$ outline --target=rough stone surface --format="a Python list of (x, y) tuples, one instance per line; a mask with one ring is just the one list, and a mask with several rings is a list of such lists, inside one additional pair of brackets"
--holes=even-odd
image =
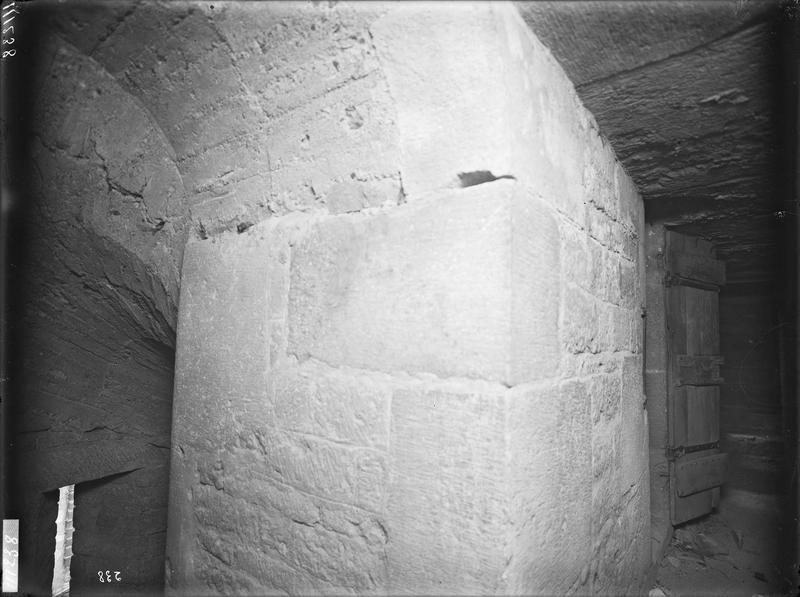
[(507, 555), (510, 559), (504, 574), (508, 594), (585, 594), (591, 592), (592, 580), (584, 569), (591, 565), (592, 509), (592, 449), (593, 427), (590, 415), (589, 386), (582, 380), (571, 380), (560, 383), (517, 388), (510, 391), (507, 400), (508, 449), (511, 463), (509, 485), (512, 536)]
[[(233, 405), (261, 402), (266, 392), (269, 372), (268, 259), (261, 255), (258, 230), (242, 235), (232, 234), (189, 244), (185, 253), (181, 292), (181, 309), (178, 324), (179, 344), (176, 355), (175, 395), (181, 398), (173, 403), (171, 503), (183, 503), (187, 496), (191, 506), (190, 480), (184, 480), (185, 475), (199, 476), (199, 467), (186, 467), (183, 463), (196, 449), (214, 456), (231, 441), (237, 410)], [(179, 528), (188, 533), (187, 525), (194, 525), (191, 509), (173, 506), (170, 510), (168, 542), (179, 541), (180, 548), (168, 552), (168, 578), (173, 565), (182, 571), (192, 568), (194, 554), (185, 542), (189, 536), (175, 534)]]
[(786, 40), (796, 28), (796, 11), (782, 8), (781, 2), (727, 2), (519, 2), (518, 7), (527, 24), (557, 58), (575, 85), (581, 98), (615, 148), (622, 163), (642, 190), (651, 221), (666, 221), (683, 232), (712, 240), (727, 263), (730, 279), (754, 281), (774, 278), (774, 260), (791, 246), (781, 246), (781, 236), (787, 234), (792, 213), (774, 214), (791, 210), (791, 181), (785, 173), (795, 168), (787, 155), (796, 142), (787, 123), (795, 117), (793, 103), (786, 92), (796, 72)]
[(242, 221), (253, 221), (292, 211), (351, 210), (356, 204), (341, 197), (344, 185), (366, 205), (396, 202), (402, 196), (393, 108), (369, 32), (369, 25), (387, 8), (380, 5), (356, 8), (342, 3), (310, 5), (280, 4), (267, 9), (255, 3), (149, 2), (129, 5), (120, 15), (110, 10), (105, 24), (93, 14), (94, 26), (86, 27), (87, 15), (79, 10), (52, 11), (52, 27), (80, 47), (114, 77), (149, 110), (174, 149), (174, 158), (190, 197), (186, 200), (194, 218), (208, 231), (228, 229)]
[[(650, 560), (648, 430), (642, 387), (643, 213), (640, 196), (578, 100), (563, 73), (512, 9), (470, 6), (448, 22), (440, 8), (428, 8), (421, 22), (407, 6), (382, 15), (370, 31), (395, 106), (406, 204), (371, 202), (362, 191), (339, 185), (328, 212), (276, 218), (242, 232), (190, 243), (185, 260), (179, 329), (174, 438), (180, 448), (173, 461), (168, 583), (174, 592), (325, 592), (575, 594), (634, 594)], [(459, 64), (454, 57), (469, 51), (469, 39), (458, 28), (498, 46), (510, 97), (484, 96), (486, 115), (469, 109), (470, 98), (423, 102), (414, 94), (430, 85), (433, 97), (445, 97), (442, 81), (496, 81), (493, 64)], [(505, 142), (511, 151), (484, 156), (470, 139), (469, 121), (490, 144)], [(427, 34), (425, 60), (412, 67), (399, 48), (401, 37), (411, 48)], [(205, 395), (218, 415), (214, 422), (190, 406)], [(257, 333), (255, 344), (241, 337), (245, 319)], [(228, 373), (252, 366), (263, 372), (229, 379)], [(456, 131), (442, 143), (418, 123), (430, 123), (430, 132)], [(255, 306), (239, 316), (241, 295)], [(528, 123), (519, 135), (510, 123)], [(489, 126), (493, 109), (504, 115)]]
[[(152, 594), (163, 590), (163, 574), (166, 533), (165, 528), (168, 466), (163, 460), (160, 467), (142, 468), (120, 477), (114, 477), (77, 485), (73, 523), (76, 530), (72, 547), (74, 555), (71, 564), (70, 590), (75, 593), (93, 595), (128, 595), (132, 593)], [(98, 581), (98, 570), (120, 572), (122, 583), (102, 586)], [(118, 539), (124, 536), (129, 540), (122, 542)]]
[[(74, 483), (78, 505), (97, 483), (114, 489), (102, 496), (107, 512), (97, 523), (87, 510), (75, 519), (76, 528), (94, 529), (76, 536), (72, 566), (73, 587), (96, 586), (96, 562), (109, 555), (108, 542), (116, 542), (123, 532), (126, 536), (127, 558), (119, 554), (105, 560), (108, 566), (124, 567), (129, 587), (156, 592), (163, 584), (163, 561), (173, 365), (173, 333), (153, 304), (155, 282), (140, 260), (125, 249), (74, 224), (57, 225), (42, 219), (31, 236), (25, 271), (36, 272), (15, 289), (26, 301), (27, 313), (10, 327), (19, 340), (15, 345), (15, 395), (26, 397), (10, 414), (16, 422), (15, 454), (24, 465), (12, 481), (25, 501), (21, 536), (25, 553), (35, 553), (37, 536), (48, 533), (50, 519), (35, 512), (40, 495)], [(48, 560), (25, 559), (20, 579), (28, 591), (49, 591), (48, 574), (52, 574), (52, 549)], [(96, 542), (86, 540), (95, 532)], [(137, 469), (137, 473), (116, 476)]]
[(651, 444), (653, 448), (665, 448), (668, 443), (667, 400), (667, 345), (665, 313), (666, 290), (664, 280), (666, 274), (665, 263), (665, 229), (662, 225), (647, 226), (647, 294), (646, 331), (648, 340), (646, 355), (645, 387), (648, 398), (648, 408)]
[[(218, 419), (221, 412), (231, 421), (238, 414), (228, 406), (235, 400), (239, 403), (261, 402), (266, 391), (269, 373), (268, 262), (261, 245), (258, 230), (240, 235), (231, 233), (203, 241), (196, 241), (188, 244), (184, 262), (181, 295), (181, 316), (178, 323), (180, 342), (176, 364), (175, 392), (191, 396), (191, 402), (177, 402), (173, 411), (180, 435), (173, 434), (173, 444), (179, 447), (185, 442), (210, 449), (227, 438), (208, 431), (215, 429), (222, 432), (228, 426)], [(190, 414), (197, 427), (185, 428), (179, 423)], [(183, 435), (194, 430), (198, 435)]]
[[(58, 279), (31, 308), (31, 410), (26, 445), (54, 467), (61, 446), (90, 469), (87, 479), (141, 465), (155, 449), (163, 465), (116, 478), (86, 494), (87, 513), (103, 521), (86, 571), (114, 537), (135, 527), (133, 507), (113, 525), (100, 503), (138, 490), (148, 514), (133, 547), (145, 587), (164, 531), (154, 478), (164, 470), (169, 419), (171, 350), (177, 320), (177, 357), (172, 437), (166, 576), (169, 591), (194, 594), (425, 593), (634, 593), (647, 559), (648, 489), (641, 379), (643, 278), (642, 199), (557, 63), (509, 5), (425, 6), (386, 5), (151, 2), (52, 10), (39, 81), (31, 159), (43, 174), (31, 182), (44, 223), (35, 258), (39, 281)], [(92, 437), (113, 456), (95, 461), (74, 446)], [(29, 521), (49, 507), (32, 491)]]
[[(85, 528), (97, 528), (97, 542), (78, 532), (72, 564), (74, 587), (96, 586), (96, 563), (108, 554), (108, 545), (125, 533), (129, 556), (125, 564), (127, 586), (157, 592), (163, 585), (163, 560), (174, 344), (180, 257), (185, 236), (179, 216), (184, 190), (169, 147), (147, 112), (93, 61), (62, 40), (50, 40), (40, 48), (48, 67), (36, 70), (36, 95), (31, 98), (32, 122), (27, 158), (33, 164), (26, 194), (17, 198), (24, 211), (18, 220), (25, 248), (13, 261), (15, 313), (8, 331), (14, 340), (14, 395), (25, 398), (15, 403), (15, 457), (22, 465), (13, 484), (21, 489), (23, 550), (34, 554), (37, 535), (48, 532), (50, 519), (35, 513), (42, 493), (75, 483), (78, 503), (100, 484), (107, 509), (116, 511), (114, 523), (104, 514), (98, 526), (79, 517)], [(22, 586), (35, 593), (49, 591), (48, 577), (52, 572), (52, 553), (48, 559), (25, 560), (21, 577)], [(120, 553), (115, 554), (115, 565), (122, 565)]]
[(401, 148), (401, 166), (405, 191), (412, 197), (436, 189), (459, 185), (458, 174), (486, 170), (496, 176), (511, 174), (512, 146), (508, 144), (506, 104), (502, 69), (496, 69), (492, 57), (502, 55), (505, 41), (493, 27), (495, 17), (485, 5), (466, 3), (458, 6), (431, 3), (397, 8), (377, 21), (371, 29), (392, 95), (397, 105), (397, 124)]
[(389, 581), (387, 592), (393, 594), (485, 594), (503, 592), (500, 575), (504, 562), (504, 546), (507, 533), (506, 452), (504, 391), (502, 387), (476, 383), (465, 388), (431, 387), (397, 389), (392, 398), (391, 449), (392, 480), (387, 504)]
[(92, 60), (67, 43), (56, 38), (44, 45), (40, 60), (48, 62), (49, 68), (40, 74), (41, 82), (34, 107), (31, 152), (40, 174), (32, 180), (31, 192), (47, 198), (48, 215), (54, 219), (73, 218), (100, 236), (124, 246), (143, 262), (156, 276), (167, 295), (163, 304), (158, 305), (159, 311), (174, 322), (182, 249), (186, 239), (183, 181), (176, 167), (173, 150), (148, 112), (122, 89), (117, 81)]
[(293, 249), (289, 301), (289, 351), (301, 359), (311, 356), (332, 364), (390, 371), (429, 372), (442, 376), (464, 376), (512, 383), (555, 375), (557, 368), (557, 287), (554, 275), (558, 268), (558, 247), (555, 225), (546, 207), (511, 181), (500, 181), (461, 190), (454, 190), (369, 218), (335, 218), (319, 222)]

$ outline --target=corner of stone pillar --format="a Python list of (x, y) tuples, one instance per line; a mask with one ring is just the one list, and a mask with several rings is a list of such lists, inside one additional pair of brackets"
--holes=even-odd
[[(504, 39), (498, 36), (497, 15), (501, 9), (490, 3), (466, 3), (460, 4), (437, 3), (397, 5), (371, 27), (374, 42), (396, 107), (402, 160), (403, 186), (410, 201), (434, 191), (462, 186), (463, 181), (475, 176), (487, 180), (511, 174), (513, 158), (507, 135), (508, 117), (505, 98), (503, 65), (497, 61), (505, 54)], [(516, 10), (513, 6), (502, 3), (506, 10)]]
[[(270, 269), (271, 249), (230, 241), (231, 249), (192, 246), (187, 252), (180, 309), (174, 442), (197, 446), (193, 461), (173, 460), (187, 469), (171, 500), (193, 516), (180, 491), (196, 492), (205, 516), (223, 518), (225, 507), (241, 507), (240, 518), (256, 525), (190, 527), (205, 543), (170, 535), (169, 555), (196, 548), (196, 567), (208, 564), (220, 578), (293, 592), (387, 591), (424, 593), (559, 592), (591, 590), (597, 573), (612, 587), (620, 578), (590, 562), (607, 554), (610, 566), (633, 559), (610, 531), (617, 522), (607, 513), (623, 511), (620, 464), (638, 444), (621, 442), (623, 425), (635, 426), (635, 413), (618, 407), (626, 391), (626, 408), (641, 394), (629, 378), (637, 362), (635, 287), (625, 294), (620, 288), (636, 265), (630, 249), (640, 240), (629, 191), (614, 190), (614, 154), (598, 137), (564, 73), (511, 6), (414, 4), (393, 7), (369, 28), (397, 110), (402, 176), (408, 202), (388, 209), (313, 218), (292, 239), (283, 268)], [(632, 527), (641, 520), (641, 494), (635, 492), (634, 513), (618, 520)], [(257, 492), (260, 506), (241, 505), (238, 496)], [(258, 522), (268, 518), (270, 532), (259, 533)], [(330, 565), (323, 570), (316, 564), (320, 552)], [(277, 558), (282, 542), (292, 557)]]

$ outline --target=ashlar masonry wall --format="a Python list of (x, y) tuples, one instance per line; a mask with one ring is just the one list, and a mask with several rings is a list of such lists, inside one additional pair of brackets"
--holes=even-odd
[(263, 221), (241, 233), (227, 232), (188, 243), (183, 262), (177, 343), (166, 582), (170, 594), (234, 593), (441, 594), (623, 594), (638, 591), (650, 560), (648, 449), (642, 366), (643, 212), (641, 200), (559, 66), (529, 30), (511, 4), (420, 5), (393, 5), (372, 22), (368, 30), (389, 91), (380, 110), (368, 105), (364, 114), (391, 114), (404, 194), (402, 202), (341, 213), (290, 213)]

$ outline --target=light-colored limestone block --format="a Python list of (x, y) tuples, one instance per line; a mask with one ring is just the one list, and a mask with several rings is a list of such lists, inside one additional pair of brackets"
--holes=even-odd
[(505, 476), (504, 395), (501, 387), (478, 383), (472, 388), (443, 388), (438, 386), (402, 388), (394, 393), (392, 405), (392, 437), (390, 456), (392, 475), (387, 506), (389, 579), (388, 592), (392, 594), (486, 594), (496, 592), (505, 559), (503, 550), (507, 529), (506, 513), (508, 494)]
[(547, 206), (513, 181), (502, 180), (450, 192), (367, 218), (337, 218), (320, 221), (293, 249), (289, 303), (289, 351), (301, 359), (314, 357), (334, 366), (343, 365), (386, 371), (431, 372), (443, 377), (460, 376), (497, 380), (507, 384), (553, 376), (557, 372), (558, 245), (557, 228)]
[(511, 525), (507, 556), (511, 558), (504, 575), (506, 584), (505, 593), (523, 595), (564, 594), (577, 582), (579, 592), (587, 592), (586, 578), (582, 578), (582, 568), (589, 562), (592, 518), (591, 499), (591, 433), (590, 404), (586, 385), (578, 381), (567, 381), (560, 385), (547, 383), (531, 387), (523, 386), (510, 390), (507, 397), (508, 461), (509, 479), (507, 487)]

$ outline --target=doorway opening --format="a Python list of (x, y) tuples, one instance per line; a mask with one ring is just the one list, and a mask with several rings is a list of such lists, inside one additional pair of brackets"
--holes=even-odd
[(671, 535), (671, 527), (708, 514), (718, 507), (728, 456), (720, 448), (720, 368), (725, 358), (720, 354), (719, 327), (719, 293), (725, 282), (725, 264), (716, 258), (713, 246), (704, 240), (669, 230), (662, 225), (650, 225), (647, 230), (646, 291), (647, 318), (646, 327), (645, 384), (650, 425), (651, 503), (654, 557), (658, 559)]
[(56, 519), (56, 531), (52, 591), (53, 597), (65, 597), (69, 595), (70, 589), (70, 566), (72, 555), (72, 543), (74, 530), (73, 521), (74, 499), (74, 485), (68, 485), (59, 488), (58, 509), (58, 515)]
[(784, 590), (790, 581), (789, 561), (782, 557), (780, 537), (790, 531), (784, 512), (790, 488), (784, 478), (789, 458), (790, 433), (783, 422), (790, 420), (780, 386), (789, 373), (781, 347), (788, 343), (779, 336), (766, 339), (778, 329), (770, 319), (778, 312), (774, 299), (781, 294), (763, 283), (758, 292), (726, 277), (726, 266), (706, 239), (678, 233), (659, 223), (647, 227), (647, 268), (645, 381), (650, 429), (651, 515), (652, 555), (657, 588), (667, 595), (750, 595)]

